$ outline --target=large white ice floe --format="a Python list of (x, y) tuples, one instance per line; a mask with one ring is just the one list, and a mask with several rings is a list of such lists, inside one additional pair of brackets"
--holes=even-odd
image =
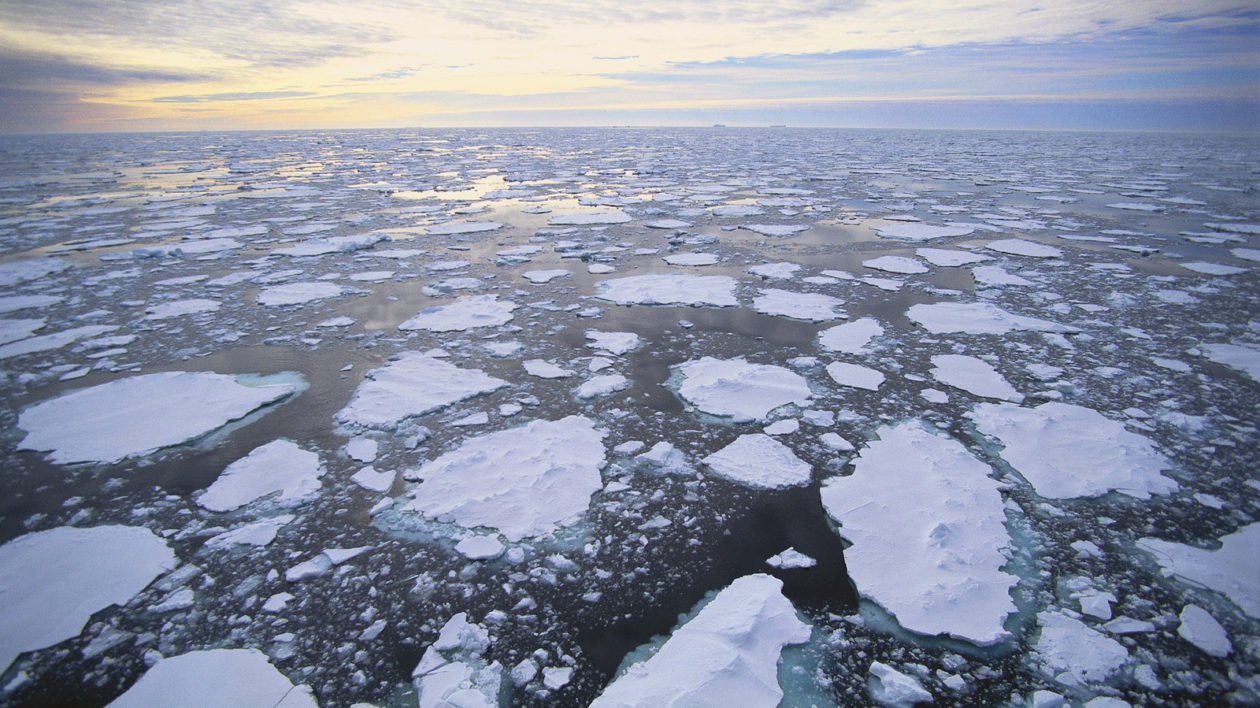
[(773, 410), (786, 404), (805, 405), (810, 401), (810, 391), (807, 380), (788, 369), (773, 365), (749, 363), (742, 358), (722, 359), (704, 357), (680, 364), (677, 369), (682, 378), (677, 391), (683, 399), (703, 412), (716, 416), (731, 417), (736, 423), (764, 419)]
[(509, 384), (505, 381), (488, 375), (478, 369), (464, 369), (432, 356), (417, 352), (405, 352), (393, 361), (366, 374), (367, 380), (360, 384), (349, 404), (335, 415), (339, 422), (352, 425), (391, 428), (408, 417), (421, 415), (473, 396), (489, 392)]
[(31, 337), (14, 341), (0, 346), (0, 359), (2, 359), (61, 348), (73, 342), (100, 334), (118, 329), (115, 325), (85, 325), (54, 333)]
[(505, 324), (513, 319), (513, 312), (517, 306), (513, 301), (501, 301), (494, 295), (481, 295), (461, 298), (449, 304), (425, 308), (408, 320), (397, 326), (402, 330), (426, 330), (436, 332), (461, 331), (479, 327), (498, 326)]
[(177, 563), (175, 554), (162, 539), (144, 527), (101, 526), (92, 528), (61, 527), (20, 536), (0, 546), (0, 663), (2, 673), (20, 653), (49, 646), (78, 635), (93, 614), (112, 605), (126, 603), (160, 574), (174, 568)]
[(296, 305), (341, 296), (344, 291), (342, 287), (334, 283), (324, 282), (301, 282), (287, 283), (268, 287), (261, 290), (257, 295), (257, 299), (260, 304), (267, 306), (279, 306)]
[(993, 259), (989, 256), (958, 250), (923, 247), (916, 249), (916, 255), (926, 260), (933, 265), (944, 267), (956, 267)]
[(1217, 657), (1224, 657), (1232, 653), (1233, 647), (1225, 630), (1210, 613), (1197, 605), (1187, 604), (1179, 615), (1180, 623), (1177, 631), (1181, 637), (1209, 655)]
[(971, 303), (942, 302), (928, 304), (922, 303), (911, 306), (906, 313), (908, 317), (933, 333), (1002, 334), (1015, 330), (1025, 330), (1055, 332), (1076, 332), (1075, 328), (1046, 320), (1013, 314), (989, 303)]
[(862, 261), (864, 267), (887, 272), (902, 274), (921, 274), (926, 273), (930, 270), (919, 261), (908, 257), (888, 255)]
[(1124, 424), (1107, 418), (1095, 410), (1061, 402), (1049, 402), (1035, 408), (1025, 408), (1011, 404), (981, 404), (967, 414), (981, 433), (997, 438), (1004, 448), (999, 455), (1032, 485), (1038, 495), (1054, 499), (1100, 496), (1113, 490), (1136, 498), (1146, 498), (1153, 494), (1166, 494), (1178, 490), (1177, 482), (1159, 473), (1172, 465), (1149, 439), (1125, 429)]
[(1060, 612), (1044, 611), (1036, 615), (1040, 628), (1038, 637), (1033, 646), (1041, 661), (1040, 668), (1047, 677), (1065, 686), (1078, 687), (1101, 683), (1123, 666), (1130, 655), (1122, 644), (1074, 618)]
[(646, 274), (596, 282), (596, 297), (620, 304), (667, 305), (710, 305), (723, 307), (738, 306), (734, 292), (738, 281), (728, 276), (706, 276), (690, 274)]
[(173, 657), (161, 658), (124, 694), (109, 704), (109, 708), (148, 708), (154, 706), (196, 705), (202, 708), (317, 708), (318, 704), (307, 685), (295, 686), (271, 664), (265, 655), (256, 649), (212, 649), (191, 652)]
[(275, 440), (253, 450), (245, 457), (230, 464), (216, 480), (197, 499), (198, 505), (214, 511), (230, 511), (272, 494), (277, 495), (270, 503), (280, 507), (293, 506), (316, 495), (320, 487), (320, 479), (324, 470), (317, 454), (303, 449), (290, 440)]
[(754, 574), (737, 579), (705, 605), (695, 617), (678, 628), (651, 658), (631, 665), (591, 704), (592, 708), (705, 705), (776, 707), (784, 696), (778, 682), (778, 663), (784, 646), (809, 641), (810, 627), (800, 620), (791, 604), (782, 594), (782, 582), (766, 574)]
[(411, 491), (402, 511), (416, 512), (436, 521), (452, 522), (468, 528), (484, 527), (497, 530), (510, 541), (549, 534), (576, 521), (588, 507), (590, 496), (602, 487), (600, 471), (605, 462), (605, 448), (601, 440), (607, 432), (596, 428), (593, 420), (578, 415), (554, 421), (535, 420), (523, 426), (471, 438), (406, 476), (423, 480)]
[(146, 320), (159, 320), (183, 315), (204, 313), (217, 311), (221, 305), (220, 301), (201, 298), (193, 298), (159, 303), (149, 306), (146, 312)]
[(739, 227), (765, 236), (781, 238), (791, 237), (800, 232), (811, 229), (811, 226), (806, 224), (743, 224)]
[(989, 242), (985, 247), (1005, 254), (1041, 258), (1054, 258), (1061, 257), (1063, 253), (1061, 249), (1046, 245), (1021, 239), (1003, 239)]
[(932, 376), (944, 384), (958, 388), (978, 396), (1020, 402), (1025, 398), (1009, 384), (993, 366), (981, 359), (972, 356), (947, 354), (933, 356), (931, 360), (934, 367), (931, 371)]
[(276, 249), (273, 254), (293, 256), (316, 256), (334, 253), (345, 253), (368, 248), (388, 238), (383, 234), (363, 234), (311, 239), (294, 245)]
[(981, 645), (995, 644), (1011, 636), (1002, 625), (1016, 608), (1009, 592), (1018, 579), (1002, 570), (1007, 561), (1003, 551), (1012, 544), (1006, 528), (1005, 506), (989, 468), (956, 440), (929, 431), (919, 422), (907, 422), (878, 429), (878, 438), (860, 451), (852, 476), (828, 478), (821, 487), (822, 502), (829, 515), (841, 525), (840, 532), (852, 545), (845, 550), (845, 562), (858, 591), (892, 613), (905, 629), (928, 635), (946, 634)]
[(885, 225), (881, 225), (874, 227), (880, 237), (912, 241), (924, 241), (943, 238), (967, 235), (973, 232), (975, 227), (970, 225), (935, 225), (917, 222), (896, 222)]
[(69, 261), (53, 258), (35, 258), (8, 262), (0, 265), (0, 287), (11, 287), (20, 283), (41, 278), (70, 268), (74, 265)]
[(752, 305), (753, 309), (764, 314), (816, 322), (845, 318), (847, 315), (835, 309), (844, 304), (839, 298), (823, 294), (813, 293), (803, 293), (772, 288), (760, 290), (759, 295), (754, 298)]
[(1221, 593), (1251, 617), (1260, 619), (1260, 557), (1256, 550), (1260, 543), (1260, 523), (1252, 523), (1222, 538), (1220, 548), (1212, 550), (1151, 538), (1140, 539), (1137, 543), (1138, 548), (1152, 554), (1165, 573)]
[(865, 317), (854, 321), (820, 331), (818, 337), (819, 345), (826, 350), (854, 354), (860, 352), (874, 338), (884, 335), (884, 329), (874, 318)]
[(1211, 343), (1200, 345), (1200, 348), (1208, 359), (1217, 363), (1222, 364), (1246, 373), (1254, 381), (1260, 382), (1260, 350), (1249, 347), (1228, 343)]
[(856, 364), (845, 362), (834, 362), (826, 365), (826, 370), (831, 379), (840, 385), (875, 391), (885, 382), (885, 375), (877, 370)]
[(555, 215), (549, 218), (548, 225), (607, 225), (627, 223), (632, 221), (632, 217), (622, 211), (611, 211), (581, 212)]
[(424, 227), (427, 235), (453, 235), (479, 233), (493, 231), (502, 228), (504, 224), (497, 222), (490, 221), (486, 222), (452, 222)]
[(725, 447), (705, 457), (702, 461), (717, 476), (751, 487), (767, 489), (801, 486), (809, 483), (812, 467), (801, 460), (785, 445), (763, 433), (744, 434)]
[(31, 336), (37, 331), (45, 326), (48, 321), (44, 318), (30, 318), (28, 319), (0, 319), (0, 345), (27, 338)]
[(196, 439), (263, 406), (292, 394), (297, 388), (289, 383), (246, 385), (233, 376), (204, 372), (164, 372), (124, 378), (72, 392), (31, 406), (19, 413), (18, 427), (28, 432), (18, 448), (51, 452), (49, 458), (55, 463), (100, 462), (107, 463), (147, 454)]

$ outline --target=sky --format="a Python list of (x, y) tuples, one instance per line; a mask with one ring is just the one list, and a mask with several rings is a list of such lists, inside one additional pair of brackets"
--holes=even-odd
[(755, 125), (915, 128), (1186, 130), (1260, 132), (1260, 6), (1253, 0), (670, 0), (265, 0), (0, 0), (0, 133), (496, 126)]

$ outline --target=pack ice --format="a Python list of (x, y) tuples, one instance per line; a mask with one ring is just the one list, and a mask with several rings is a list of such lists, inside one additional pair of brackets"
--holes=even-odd
[(393, 361), (366, 374), (367, 380), (360, 384), (349, 404), (335, 415), (339, 422), (350, 425), (391, 428), (409, 417), (423, 414), (467, 398), (508, 385), (506, 381), (490, 376), (479, 370), (461, 368), (430, 355), (417, 352), (405, 352)]
[(676, 367), (681, 379), (677, 393), (685, 400), (703, 412), (716, 416), (732, 418), (734, 422), (746, 422), (765, 419), (772, 410), (787, 404), (804, 405), (809, 401), (811, 393), (807, 381), (801, 376), (785, 368), (773, 365), (749, 363), (742, 358), (727, 359), (705, 358), (686, 362)]
[(196, 705), (202, 708), (317, 708), (318, 704), (307, 686), (295, 686), (269, 662), (266, 656), (256, 649), (212, 649), (191, 652), (172, 657), (161, 658), (125, 693), (109, 704), (109, 708), (148, 708), (154, 706)]
[(828, 478), (820, 488), (824, 508), (841, 527), (840, 534), (853, 544), (845, 552), (845, 562), (859, 593), (891, 612), (905, 629), (928, 635), (944, 634), (987, 646), (1010, 637), (1003, 623), (1016, 609), (1009, 592), (1018, 579), (1002, 570), (1007, 561), (1003, 551), (1012, 544), (1006, 528), (1005, 506), (988, 466), (970, 454), (960, 442), (928, 430), (920, 423), (912, 421), (880, 428), (876, 439), (860, 451), (852, 476)]
[(296, 443), (288, 440), (276, 440), (253, 450), (245, 457), (230, 464), (219, 477), (197, 499), (198, 504), (213, 511), (230, 511), (268, 495), (276, 494), (272, 502), (276, 506), (287, 507), (311, 498), (318, 492), (320, 485), (319, 479), (324, 471), (317, 454), (300, 448)]
[(791, 604), (782, 594), (782, 582), (766, 574), (754, 574), (737, 579), (705, 605), (695, 617), (674, 631), (656, 653), (646, 660), (631, 665), (591, 704), (591, 708), (610, 708), (614, 706), (682, 706), (687, 705), (778, 706), (784, 695), (778, 681), (778, 663), (784, 646), (806, 642), (810, 637), (810, 627), (800, 620)]
[(234, 376), (202, 372), (165, 372), (124, 378), (72, 392), (34, 405), (22, 411), (17, 426), (28, 433), (18, 447), (28, 450), (50, 451), (49, 459), (59, 464), (94, 462), (110, 463), (151, 453), (159, 449), (194, 440), (265, 405), (278, 401), (296, 391), (293, 384), (244, 385)]
[(411, 318), (397, 326), (402, 330), (417, 330), (421, 329), (438, 332), (460, 331), (480, 327), (499, 326), (511, 321), (516, 304), (510, 301), (499, 301), (495, 295), (482, 295), (462, 298), (446, 305), (436, 306), (424, 309)]
[(0, 673), (23, 652), (46, 647), (78, 635), (93, 614), (111, 605), (126, 603), (160, 574), (174, 568), (177, 563), (175, 554), (162, 539), (145, 528), (112, 525), (89, 528), (61, 527), (20, 536), (0, 546), (0, 616)]
[(731, 307), (739, 305), (734, 293), (738, 281), (728, 276), (707, 276), (688, 274), (648, 274), (601, 281), (596, 284), (596, 294), (598, 298), (621, 304), (666, 305), (710, 305), (722, 307)]

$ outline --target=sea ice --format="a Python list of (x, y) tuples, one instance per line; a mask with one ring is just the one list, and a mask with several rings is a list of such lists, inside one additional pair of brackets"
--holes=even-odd
[(800, 620), (791, 604), (781, 593), (782, 582), (766, 574), (754, 574), (737, 579), (705, 605), (695, 617), (678, 628), (651, 658), (631, 665), (591, 704), (591, 708), (608, 708), (612, 706), (684, 706), (688, 705), (777, 706), (783, 698), (777, 675), (779, 658), (784, 646), (809, 641), (810, 627)]
[(571, 416), (555, 421), (535, 420), (524, 426), (473, 437), (406, 476), (423, 480), (407, 494), (411, 499), (403, 508), (442, 522), (452, 522), (468, 528), (484, 527), (497, 530), (512, 542), (547, 534), (575, 522), (586, 509), (591, 495), (602, 487), (600, 471), (606, 460), (602, 439), (607, 433), (596, 428), (593, 420), (580, 416)]
[(1245, 268), (1215, 263), (1199, 261), (1192, 262), (1180, 263), (1181, 267), (1201, 274), (1219, 276), (1240, 274), (1249, 271), (1249, 268)]
[(848, 317), (843, 312), (836, 312), (836, 308), (844, 304), (842, 300), (825, 294), (803, 293), (771, 288), (761, 290), (758, 296), (754, 298), (752, 308), (761, 313), (774, 316), (782, 316), (802, 320), (817, 322)]
[(599, 350), (618, 356), (628, 353), (640, 346), (642, 340), (637, 334), (630, 332), (614, 332), (589, 329), (585, 331), (585, 336), (588, 341), (587, 346)]
[(538, 270), (522, 272), (521, 276), (536, 284), (544, 284), (561, 277), (571, 276), (572, 272), (565, 269), (551, 269), (549, 270)]
[(1197, 585), (1201, 585), (1224, 595), (1251, 617), (1260, 619), (1260, 559), (1255, 552), (1260, 543), (1260, 523), (1252, 523), (1220, 539), (1221, 546), (1214, 551), (1152, 538), (1142, 538), (1137, 543), (1138, 548), (1152, 554), (1165, 572)]
[(677, 367), (681, 377), (678, 392), (682, 398), (703, 412), (716, 416), (731, 417), (736, 423), (764, 419), (773, 410), (786, 404), (805, 405), (810, 401), (810, 391), (807, 381), (798, 374), (779, 366), (749, 363), (742, 358), (725, 359), (705, 358), (685, 362)]
[(388, 238), (383, 234), (364, 234), (322, 238), (315, 238), (290, 246), (277, 249), (272, 254), (294, 256), (316, 256), (334, 253), (346, 253), (368, 248)]
[(537, 359), (530, 359), (522, 362), (523, 367), (529, 375), (547, 379), (568, 377), (574, 375), (573, 371), (563, 368), (545, 360)]
[(862, 262), (864, 267), (882, 271), (903, 274), (920, 274), (929, 272), (931, 270), (915, 259), (899, 256), (882, 256), (873, 259), (869, 259)]
[(24, 339), (32, 336), (35, 332), (44, 327), (47, 321), (45, 318), (32, 318), (28, 319), (6, 319), (0, 320), (0, 345)]
[(1237, 369), (1245, 373), (1255, 381), (1260, 382), (1260, 350), (1235, 344), (1225, 343), (1200, 344), (1201, 349), (1206, 357), (1212, 361)]
[(160, 574), (173, 569), (178, 562), (174, 553), (161, 538), (144, 528), (121, 526), (82, 528), (64, 526), (17, 537), (0, 546), (0, 628), (0, 672), (4, 671), (21, 653), (49, 646), (78, 635), (93, 614), (112, 605), (123, 605)]
[(217, 311), (221, 305), (220, 301), (198, 298), (180, 300), (160, 303), (147, 307), (146, 320), (159, 320), (177, 316)]
[(813, 558), (796, 550), (795, 548), (789, 548), (767, 559), (766, 563), (772, 567), (783, 569), (803, 569), (813, 567), (817, 565), (817, 561)]
[(981, 433), (997, 438), (1005, 447), (1000, 456), (1026, 479), (1041, 497), (1056, 499), (1100, 496), (1112, 490), (1139, 498), (1176, 491), (1179, 484), (1159, 472), (1172, 466), (1150, 440), (1126, 429), (1123, 423), (1108, 419), (1095, 410), (1059, 402), (1049, 402), (1035, 408), (1023, 408), (1009, 403), (980, 405), (967, 414)]
[(1074, 687), (1099, 683), (1105, 680), (1127, 661), (1129, 654), (1122, 644), (1079, 621), (1060, 612), (1043, 611), (1037, 614), (1040, 631), (1033, 648), (1040, 656), (1044, 673), (1050, 678), (1061, 684)]
[(972, 269), (973, 278), (977, 284), (989, 286), (1033, 286), (1033, 282), (1020, 276), (1012, 274), (999, 266), (978, 266)]
[(622, 211), (615, 211), (583, 212), (556, 215), (549, 218), (548, 225), (607, 225), (628, 223), (633, 220), (631, 216)]
[(991, 256), (984, 255), (958, 250), (924, 247), (916, 249), (916, 255), (926, 260), (933, 265), (944, 267), (954, 267), (966, 265), (993, 259)]
[(244, 524), (233, 529), (210, 538), (205, 543), (206, 548), (222, 548), (237, 545), (264, 546), (271, 543), (281, 528), (293, 521), (296, 517), (291, 514), (282, 514), (277, 516), (265, 518)]
[(748, 269), (748, 272), (765, 278), (774, 279), (791, 279), (794, 275), (801, 267), (799, 264), (787, 262), (779, 262), (757, 265)]
[(860, 352), (871, 340), (884, 334), (884, 328), (874, 319), (867, 316), (858, 320), (820, 331), (818, 337), (819, 344), (824, 350), (853, 354)]
[(2, 359), (61, 348), (75, 341), (118, 329), (116, 326), (104, 325), (87, 325), (67, 330), (18, 340), (0, 346), (0, 359)]
[(401, 330), (426, 330), (436, 332), (461, 331), (481, 327), (496, 327), (505, 324), (513, 319), (513, 311), (518, 306), (513, 301), (499, 301), (496, 295), (481, 295), (461, 298), (449, 304), (422, 309), (415, 316), (397, 326)]
[(954, 439), (933, 433), (914, 421), (879, 428), (878, 438), (860, 451), (853, 475), (825, 480), (820, 493), (825, 510), (841, 525), (840, 534), (853, 544), (845, 550), (845, 562), (858, 591), (892, 613), (905, 629), (928, 635), (946, 634), (986, 646), (1009, 638), (1004, 622), (1016, 609), (1009, 592), (1018, 579), (1002, 570), (1007, 561), (1003, 551), (1010, 546), (1004, 503), (988, 467)]
[(57, 463), (96, 462), (109, 463), (154, 452), (159, 449), (191, 441), (257, 409), (292, 394), (296, 388), (290, 384), (244, 385), (232, 376), (203, 372), (165, 372), (124, 378), (66, 394), (34, 405), (22, 411), (18, 419), (18, 427), (28, 432), (18, 448), (51, 452), (48, 458)]
[(362, 468), (351, 477), (352, 481), (367, 490), (382, 493), (388, 492), (392, 486), (396, 476), (396, 472), (392, 470), (378, 471), (373, 466), (369, 465)]
[(276, 506), (289, 507), (310, 499), (317, 494), (324, 470), (317, 454), (303, 449), (290, 440), (276, 440), (254, 449), (245, 457), (230, 464), (224, 471), (196, 500), (198, 504), (207, 509), (220, 512), (233, 510), (265, 496), (278, 493), (272, 502)]
[(827, 365), (826, 370), (831, 379), (841, 385), (876, 391), (885, 380), (885, 375), (881, 372), (871, 368), (846, 362), (834, 362)]
[(502, 223), (489, 221), (491, 222), (452, 222), (424, 227), (427, 235), (455, 235), (487, 232), (497, 230), (503, 227)]
[(620, 304), (667, 305), (710, 305), (725, 307), (739, 305), (734, 293), (738, 281), (728, 276), (706, 276), (690, 274), (646, 274), (596, 282), (596, 297)]
[(5, 313), (28, 309), (43, 308), (60, 302), (65, 298), (57, 295), (10, 295), (8, 296), (0, 296), (0, 313)]
[(742, 224), (740, 228), (760, 234), (765, 236), (783, 238), (793, 236), (797, 233), (810, 229), (810, 225), (800, 224)]
[(882, 662), (876, 661), (871, 664), (870, 669), (871, 682), (868, 688), (869, 695), (876, 703), (893, 708), (910, 708), (917, 704), (933, 702), (933, 696), (913, 677), (901, 672)]
[(500, 557), (505, 552), (505, 547), (494, 535), (472, 535), (461, 540), (455, 545), (455, 550), (465, 557), (471, 560), (489, 560)]
[(692, 225), (688, 222), (677, 219), (660, 219), (643, 223), (645, 227), (657, 229), (679, 229), (688, 228)]
[(8, 288), (23, 282), (34, 280), (69, 269), (74, 265), (69, 261), (52, 258), (36, 258), (7, 262), (0, 265), (0, 287)]
[(623, 390), (629, 387), (629, 381), (625, 376), (618, 374), (608, 374), (594, 377), (582, 383), (574, 394), (580, 399), (587, 399)]
[(295, 686), (269, 662), (266, 656), (256, 649), (211, 649), (191, 652), (173, 657), (161, 658), (124, 694), (109, 704), (109, 708), (143, 708), (194, 704), (201, 708), (317, 708), (318, 704), (307, 685)]
[(279, 306), (296, 305), (323, 299), (337, 297), (343, 294), (343, 288), (337, 284), (326, 282), (295, 282), (272, 286), (262, 289), (257, 296), (257, 301), (264, 306)]
[(891, 224), (881, 225), (874, 227), (880, 237), (913, 241), (925, 241), (934, 239), (967, 235), (974, 231), (975, 227), (970, 225), (934, 225), (917, 222), (897, 222)]
[(668, 255), (663, 258), (668, 264), (676, 266), (706, 266), (715, 264), (719, 261), (717, 254), (695, 252), (693, 253), (681, 253)]
[(372, 427), (392, 427), (406, 418), (423, 414), (473, 396), (498, 389), (509, 384), (476, 369), (462, 369), (452, 364), (419, 352), (405, 352), (395, 360), (366, 374), (367, 380), (360, 384), (349, 404), (335, 415), (338, 421), (347, 424)]
[(754, 488), (771, 489), (805, 485), (809, 483), (812, 469), (810, 465), (797, 458), (790, 448), (763, 433), (744, 434), (728, 445), (701, 460), (717, 476)]
[(1204, 609), (1196, 605), (1187, 604), (1180, 614), (1180, 624), (1177, 631), (1180, 636), (1206, 653), (1215, 657), (1227, 657), (1232, 651), (1233, 647), (1224, 628)]
[(1056, 332), (1075, 332), (1075, 328), (1044, 320), (1013, 314), (988, 303), (972, 303), (941, 302), (929, 304), (922, 303), (911, 306), (906, 313), (908, 317), (933, 333), (1003, 334), (1013, 330), (1026, 330)]
[(976, 357), (961, 355), (935, 355), (931, 360), (934, 367), (931, 371), (932, 376), (944, 384), (958, 388), (977, 396), (1000, 399), (1019, 403), (1025, 397), (1014, 389), (990, 364)]
[(1021, 239), (1003, 239), (989, 242), (986, 247), (992, 250), (1011, 255), (1044, 258), (1055, 258), (1060, 257), (1064, 254), (1061, 249), (1046, 245)]

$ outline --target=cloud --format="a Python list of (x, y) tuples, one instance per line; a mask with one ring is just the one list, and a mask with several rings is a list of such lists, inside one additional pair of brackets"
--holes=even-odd
[(195, 95), (172, 96), (158, 97), (150, 100), (159, 103), (192, 103), (244, 101), (307, 97), (317, 95), (313, 92), (305, 91), (267, 91), (265, 92), (237, 92)]

